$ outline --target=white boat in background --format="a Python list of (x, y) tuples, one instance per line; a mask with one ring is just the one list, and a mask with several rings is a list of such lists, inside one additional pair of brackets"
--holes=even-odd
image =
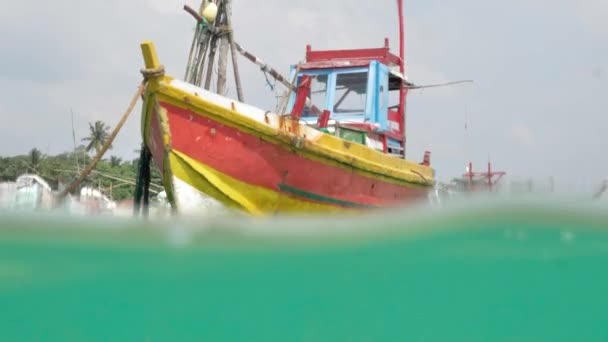
[(33, 174), (24, 174), (17, 178), (10, 203), (10, 209), (16, 210), (51, 209), (53, 204), (53, 193), (51, 188), (47, 182), (40, 176)]
[(0, 183), (0, 209), (15, 211), (31, 211), (60, 209), (70, 214), (82, 215), (111, 214), (116, 207), (116, 203), (96, 189), (84, 187), (81, 191), (79, 197), (68, 195), (58, 207), (55, 202), (56, 200), (55, 192), (47, 182), (41, 177), (35, 174), (23, 174), (17, 178), (15, 182), (10, 182)]
[(112, 215), (117, 206), (115, 202), (111, 200), (105, 195), (100, 191), (94, 188), (88, 187), (81, 188), (79, 201), (81, 205), (83, 205), (85, 209), (85, 213), (91, 215), (108, 214)]

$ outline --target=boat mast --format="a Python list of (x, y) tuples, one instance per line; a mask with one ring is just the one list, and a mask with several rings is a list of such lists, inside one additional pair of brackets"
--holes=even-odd
[(405, 46), (404, 27), (403, 8), (403, 0), (397, 0), (398, 4), (399, 27), (400, 50), (400, 71), (405, 77), (405, 58), (404, 54)]
[(399, 112), (401, 113), (402, 119), (401, 125), (403, 136), (403, 142), (401, 143), (403, 151), (403, 158), (406, 158), (406, 142), (407, 138), (406, 129), (406, 99), (408, 88), (405, 78), (405, 39), (404, 28), (403, 5), (403, 0), (397, 0), (398, 9), (399, 29), (400, 51), (400, 72), (404, 78), (400, 88), (400, 97)]
[(216, 92), (224, 96), (226, 85), (226, 72), (228, 61), (228, 50), (231, 50), (232, 64), (238, 100), (242, 102), (244, 101), (236, 55), (236, 49), (231, 22), (232, 7), (231, 0), (203, 0), (198, 12), (185, 4), (184, 10), (191, 14), (198, 22), (188, 60), (186, 70), (185, 81), (198, 86), (204, 85), (205, 89), (210, 90), (213, 75), (216, 53), (219, 47), (217, 87)]

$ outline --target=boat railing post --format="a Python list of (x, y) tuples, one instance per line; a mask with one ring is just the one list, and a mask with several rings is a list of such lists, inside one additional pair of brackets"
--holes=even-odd
[(155, 47), (153, 41), (144, 41), (141, 45), (141, 49), (143, 56), (145, 64), (145, 69), (156, 69), (161, 66), (159, 62)]
[(311, 87), (311, 77), (308, 75), (304, 75), (301, 79), (300, 84), (297, 89), (296, 95), (296, 99), (292, 110), (291, 115), (294, 119), (299, 120), (303, 112), (305, 105), (307, 96), (310, 91)]

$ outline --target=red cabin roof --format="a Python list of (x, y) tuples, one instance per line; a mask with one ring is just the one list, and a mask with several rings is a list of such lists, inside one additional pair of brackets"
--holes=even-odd
[(337, 68), (365, 66), (369, 65), (371, 61), (376, 60), (388, 66), (399, 66), (401, 61), (399, 57), (391, 53), (389, 48), (388, 39), (385, 39), (385, 46), (381, 48), (361, 49), (339, 50), (321, 50), (313, 51), (310, 45), (307, 45), (306, 56), (306, 62), (301, 67), (301, 69), (314, 69)]

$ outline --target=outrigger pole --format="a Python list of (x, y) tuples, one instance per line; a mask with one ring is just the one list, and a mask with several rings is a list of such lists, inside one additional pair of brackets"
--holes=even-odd
[[(236, 47), (238, 52), (243, 56), (255, 64), (259, 66), (262, 72), (266, 72), (271, 75), (274, 79), (278, 81), (286, 87), (291, 91), (297, 91), (297, 89), (294, 85), (275, 69), (254, 55), (243, 48), (242, 46), (235, 42)], [(309, 97), (306, 98), (305, 106), (310, 109), (314, 112), (320, 115), (323, 112), (313, 104)]]
[(266, 72), (272, 76), (275, 79), (281, 83), (286, 87), (292, 89), (290, 90), (295, 90), (295, 87), (293, 87), (289, 80), (288, 80), (276, 70), (259, 58), (247, 51), (239, 44), (235, 42), (236, 49), (239, 53), (250, 61), (257, 65), (261, 68), (262, 72)]

